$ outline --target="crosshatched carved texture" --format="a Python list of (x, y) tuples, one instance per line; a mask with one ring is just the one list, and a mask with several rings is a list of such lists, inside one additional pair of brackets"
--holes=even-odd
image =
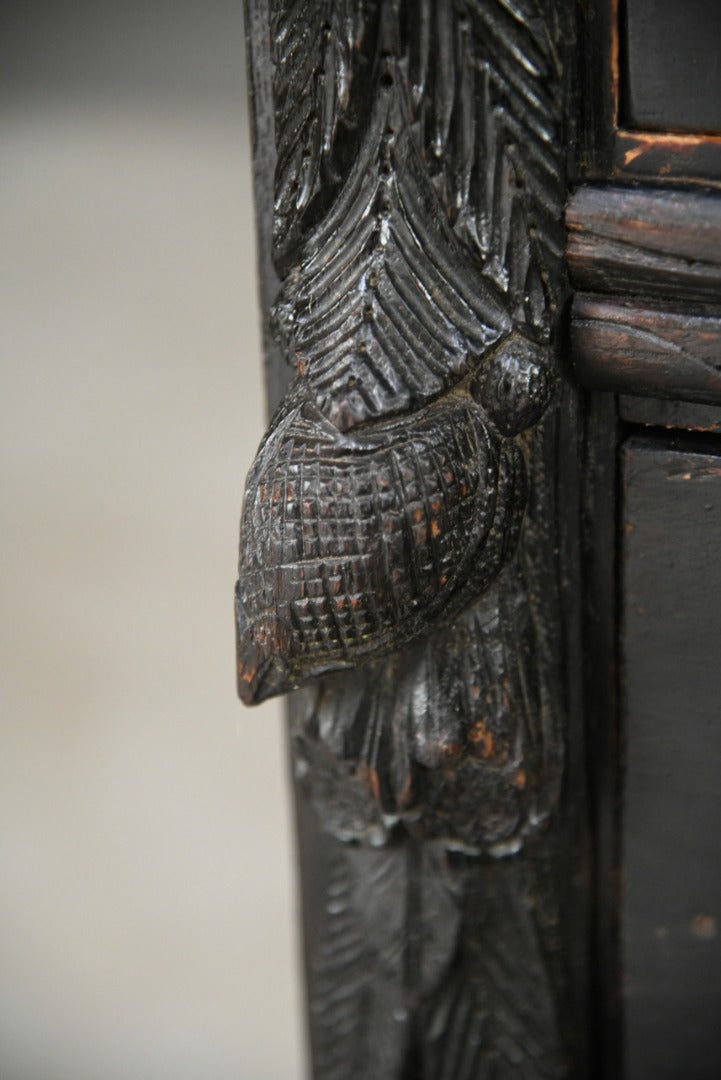
[(327, 840), (304, 858), (321, 860), (312, 887), (327, 917), (308, 911), (309, 992), (316, 1077), (561, 1077), (569, 1070), (557, 1016), (568, 990), (558, 937), (559, 905), (546, 826), (558, 800), (564, 758), (555, 497), (551, 456), (555, 424), (549, 408), (557, 381), (555, 326), (565, 287), (561, 267), (564, 185), (561, 129), (566, 6), (563, 0), (273, 0), (265, 5), (271, 42), (275, 148), (273, 258), (281, 286), (271, 315), (275, 335), (296, 374), (270, 425), (248, 479), (244, 502), (237, 609), (239, 693), (249, 703), (300, 687), (291, 704), (291, 733), (298, 786)]
[(428, 406), (410, 425), (404, 421), (374, 427), (349, 439), (340, 436), (303, 397), (276, 421), (251, 474), (243, 523), (244, 545), (241, 566), (243, 594), (239, 602), (240, 640), (239, 668), (241, 693), (255, 701), (335, 668), (346, 667), (363, 658), (398, 646), (427, 629), (430, 618), (442, 612), (445, 618), (469, 595), (480, 591), (495, 576), (516, 539), (524, 488), (522, 457), (510, 439), (498, 439), (469, 395), (459, 394)]

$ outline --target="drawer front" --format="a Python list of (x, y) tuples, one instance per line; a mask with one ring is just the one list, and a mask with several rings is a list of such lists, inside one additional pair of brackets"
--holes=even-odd
[(627, 440), (622, 454), (622, 634), (621, 638), (622, 720), (621, 929), (625, 1080), (716, 1079), (721, 1073), (721, 543), (721, 454), (697, 438), (638, 436)]

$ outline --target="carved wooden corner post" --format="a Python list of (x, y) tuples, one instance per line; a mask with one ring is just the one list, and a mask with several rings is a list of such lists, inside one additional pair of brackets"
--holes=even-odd
[(291, 739), (297, 790), (313, 1069), (317, 1078), (583, 1077), (585, 1071), (583, 816), (580, 721), (573, 673), (578, 666), (573, 579), (576, 451), (574, 401), (559, 377), (558, 320), (566, 295), (562, 257), (569, 3), (553, 0), (247, 0), (261, 277), (273, 419), (248, 477), (244, 499), (237, 609), (239, 691), (246, 704), (289, 691)]

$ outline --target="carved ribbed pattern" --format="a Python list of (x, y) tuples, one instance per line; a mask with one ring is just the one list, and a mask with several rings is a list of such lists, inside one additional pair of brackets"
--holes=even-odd
[[(543, 686), (532, 658), (538, 643), (527, 597), (528, 581), (518, 565), (512, 564), (492, 588), (440, 634), (356, 671), (326, 679), (304, 692), (296, 707), (295, 754), (304, 764), (305, 783), (324, 807), (324, 826), (341, 839), (387, 836), (399, 819), (415, 822), (421, 809), (424, 835), (445, 838), (455, 849), (473, 853), (490, 850), (497, 854), (519, 850), (525, 836), (547, 818), (557, 799), (562, 759), (561, 716), (557, 709), (549, 713), (546, 731), (537, 723), (543, 712)], [(364, 801), (358, 788), (352, 801), (328, 799), (328, 793), (342, 785), (351, 762), (370, 795)]]
[(288, 351), (307, 380), (319, 406), (339, 428), (348, 428), (365, 420), (418, 407), (455, 382), (480, 361), (485, 351), (512, 327), (498, 296), (434, 209), (435, 200), (414, 145), (404, 128), (398, 136), (393, 88), (380, 88), (375, 121), (367, 132), (357, 161), (332, 211), (309, 236), (301, 254), (302, 268), (291, 274), (277, 309), (277, 321)]
[(559, 140), (560, 78), (555, 3), (540, 3), (536, 0), (451, 0), (447, 3), (409, 0), (405, 7), (404, 28), (409, 59), (409, 78), (428, 172), (458, 236), (478, 252), (485, 271), (509, 297), (509, 312), (520, 322), (548, 331), (553, 317), (559, 267), (565, 240), (561, 217), (564, 194), (562, 180), (562, 146)]

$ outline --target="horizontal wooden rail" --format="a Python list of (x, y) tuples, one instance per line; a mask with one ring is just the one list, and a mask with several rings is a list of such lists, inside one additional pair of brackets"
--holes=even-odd
[(590, 388), (721, 405), (721, 317), (683, 313), (658, 306), (643, 306), (597, 295), (577, 294), (573, 302), (571, 326), (571, 360), (574, 377), (579, 384)]

